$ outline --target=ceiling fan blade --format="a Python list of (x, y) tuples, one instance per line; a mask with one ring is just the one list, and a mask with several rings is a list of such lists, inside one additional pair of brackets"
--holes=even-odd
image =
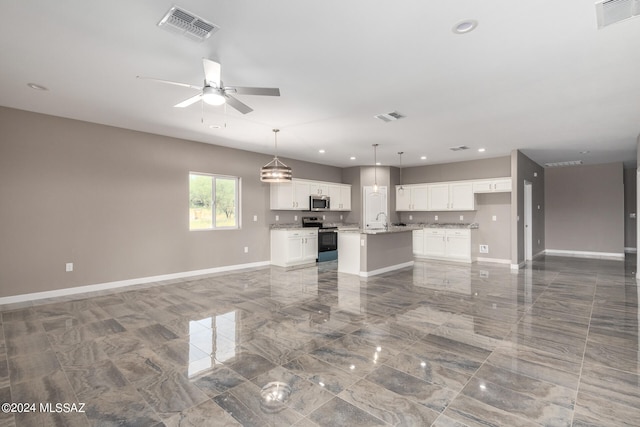
[(177, 82), (165, 80), (154, 78), (141, 76), (137, 76), (138, 79), (148, 80), (161, 83), (174, 85), (177, 86), (190, 88), (198, 90), (202, 90), (202, 87), (188, 84), (184, 83)]
[(205, 82), (209, 85), (220, 88), (221, 71), (221, 67), (219, 63), (213, 61), (203, 57), (203, 65), (205, 77)]
[(198, 101), (202, 98), (202, 93), (199, 93), (199, 94), (189, 98), (173, 106), (179, 108), (184, 108), (189, 106)]
[(228, 106), (229, 105), (243, 114), (246, 114), (254, 110), (248, 106), (237, 99), (227, 94), (223, 95), (225, 96)]
[[(280, 96), (280, 92), (279, 88), (272, 88), (250, 87), (239, 87), (233, 86), (228, 88), (232, 92), (237, 94), (248, 95), (275, 96)], [(224, 89), (227, 90), (227, 88)]]

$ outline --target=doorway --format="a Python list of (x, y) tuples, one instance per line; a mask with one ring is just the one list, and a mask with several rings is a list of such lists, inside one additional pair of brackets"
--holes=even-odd
[(525, 261), (529, 261), (532, 260), (533, 254), (532, 221), (532, 183), (525, 180), (524, 183), (524, 249)]
[(363, 186), (363, 228), (367, 229), (376, 228), (383, 228), (388, 222), (387, 193), (387, 186), (379, 186), (376, 192), (373, 186)]

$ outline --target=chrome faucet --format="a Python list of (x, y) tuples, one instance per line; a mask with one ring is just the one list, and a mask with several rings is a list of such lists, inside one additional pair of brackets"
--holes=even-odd
[(388, 225), (389, 227), (388, 221), (388, 217), (386, 213), (384, 212), (379, 212), (376, 217), (376, 221), (378, 221), (380, 216), (380, 215), (384, 215), (385, 223), (384, 221), (384, 226), (385, 230), (388, 230)]

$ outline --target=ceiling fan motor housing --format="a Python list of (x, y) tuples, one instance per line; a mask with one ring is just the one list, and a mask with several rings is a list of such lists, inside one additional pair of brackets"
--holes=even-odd
[(205, 86), (203, 89), (202, 97), (204, 101), (208, 104), (213, 105), (221, 105), (225, 103), (225, 99), (224, 94), (222, 89), (209, 86)]

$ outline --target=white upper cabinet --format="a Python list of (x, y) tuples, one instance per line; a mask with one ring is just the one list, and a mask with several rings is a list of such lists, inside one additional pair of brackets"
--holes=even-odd
[(342, 184), (295, 179), (290, 182), (278, 183), (272, 183), (270, 186), (270, 208), (273, 210), (295, 210), (308, 211), (310, 207), (309, 195), (326, 195), (330, 197), (330, 210), (351, 210), (351, 186), (346, 184)]
[(396, 186), (396, 211), (424, 211), (428, 209), (428, 193), (426, 184), (420, 184), (416, 185), (410, 185)]
[(466, 181), (462, 182), (428, 184), (428, 195), (429, 203), (428, 210), (433, 211), (457, 211), (474, 210), (475, 207), (473, 191), (473, 186), (471, 181)]
[(512, 181), (510, 177), (503, 178), (497, 178), (484, 180), (474, 181), (473, 184), (473, 192), (476, 193), (508, 192), (512, 192)]
[(351, 185), (343, 184), (328, 184), (328, 192), (330, 199), (330, 211), (347, 211), (351, 210)]

